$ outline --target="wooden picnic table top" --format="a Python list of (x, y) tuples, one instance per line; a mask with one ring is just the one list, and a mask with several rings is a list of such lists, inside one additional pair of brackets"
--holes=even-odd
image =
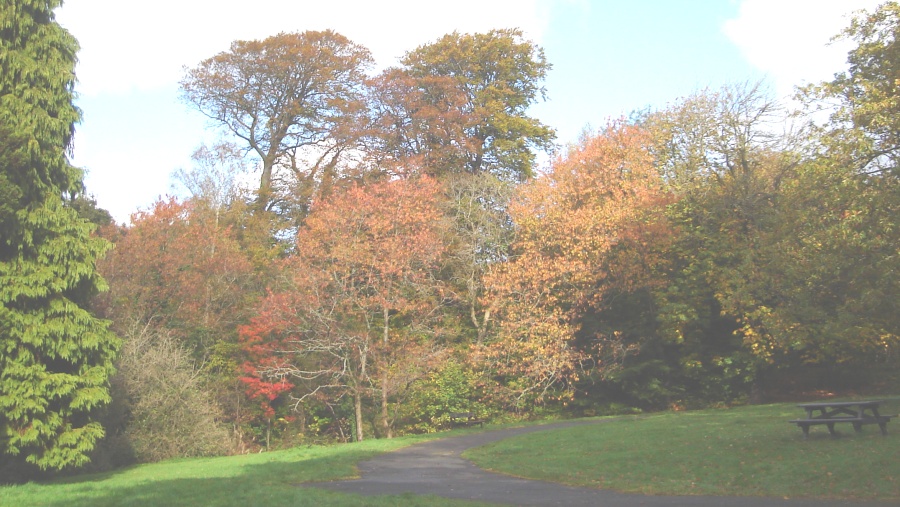
[(798, 407), (807, 409), (824, 408), (865, 407), (877, 407), (885, 401), (881, 400), (860, 400), (862, 401), (842, 402), (830, 402), (826, 401), (809, 403), (797, 404)]

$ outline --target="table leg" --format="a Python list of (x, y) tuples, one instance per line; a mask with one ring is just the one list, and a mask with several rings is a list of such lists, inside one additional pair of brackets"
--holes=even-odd
[(872, 406), (871, 408), (873, 416), (878, 422), (879, 427), (883, 436), (887, 435), (886, 427), (887, 421), (881, 418), (878, 408), (878, 406)]

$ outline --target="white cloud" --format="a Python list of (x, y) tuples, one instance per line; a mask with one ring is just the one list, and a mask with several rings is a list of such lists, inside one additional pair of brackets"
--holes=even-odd
[(829, 44), (829, 40), (848, 25), (853, 12), (862, 9), (871, 10), (879, 4), (882, 0), (741, 0), (738, 17), (727, 21), (723, 28), (724, 32), (740, 49), (750, 63), (767, 74), (774, 83), (777, 93), (782, 97), (791, 95), (795, 86), (831, 79), (834, 74), (846, 68), (846, 54), (853, 45), (845, 41)]
[(371, 50), (379, 66), (392, 65), (407, 51), (455, 30), (462, 32), (480, 32), (495, 28), (522, 28), (533, 41), (540, 42), (547, 20), (546, 3), (539, 0), (456, 0), (452, 2), (423, 2), (416, 0), (333, 0), (329, 2), (293, 0), (257, 0), (251, 3), (232, 0), (157, 0), (153, 2), (128, 2), (120, 0), (69, 0), (57, 13), (57, 20), (72, 32), (82, 45), (77, 68), (81, 94), (94, 95), (106, 92), (120, 93), (158, 88), (179, 81), (185, 66), (193, 66), (201, 60), (225, 50), (233, 40), (259, 39), (284, 31), (333, 29)]

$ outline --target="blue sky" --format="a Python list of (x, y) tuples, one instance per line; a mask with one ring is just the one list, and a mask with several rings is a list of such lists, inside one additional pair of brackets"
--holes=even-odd
[(179, 101), (177, 83), (185, 68), (226, 49), (236, 39), (260, 39), (282, 31), (333, 29), (372, 50), (379, 69), (394, 64), (405, 52), (455, 30), (470, 33), (517, 26), (544, 49), (553, 67), (545, 83), (550, 100), (535, 106), (530, 113), (557, 130), (559, 143), (572, 143), (589, 124), (596, 127), (639, 108), (661, 107), (701, 88), (764, 79), (775, 97), (786, 97), (796, 85), (826, 79), (844, 68), (847, 44), (827, 45), (829, 39), (848, 23), (847, 15), (856, 9), (876, 7), (878, 0), (466, 0), (422, 2), (418, 0), (330, 0), (257, 0), (251, 5), (231, 0), (157, 0), (153, 2), (124, 2), (120, 0), (69, 0), (57, 12), (57, 19), (79, 39), (78, 104), (85, 116), (76, 131), (74, 164), (87, 169), (87, 190), (121, 223), (139, 209), (145, 209), (161, 196), (178, 194), (169, 177), (176, 168), (191, 168), (190, 154), (202, 143), (216, 139), (201, 116)]
[(717, 86), (730, 82), (761, 79), (764, 75), (741, 56), (740, 49), (728, 39), (722, 28), (727, 19), (737, 16), (737, 2), (705, 0), (685, 1), (631, 0), (581, 3), (561, 3), (552, 10), (551, 19), (542, 40), (548, 59), (554, 66), (546, 83), (551, 100), (535, 108), (534, 113), (546, 123), (557, 128), (562, 141), (573, 141), (586, 125), (602, 126), (607, 119), (650, 106), (663, 106), (679, 97), (707, 86)]

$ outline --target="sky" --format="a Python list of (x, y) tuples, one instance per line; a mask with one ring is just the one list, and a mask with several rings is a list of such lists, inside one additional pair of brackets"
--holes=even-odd
[(57, 20), (80, 41), (76, 103), (83, 110), (83, 120), (76, 128), (73, 163), (86, 170), (86, 190), (120, 223), (128, 223), (130, 214), (149, 207), (161, 197), (182, 194), (171, 176), (175, 170), (192, 168), (191, 155), (201, 144), (213, 142), (219, 135), (205, 119), (180, 98), (178, 84), (186, 69), (228, 48), (233, 40), (263, 39), (280, 32), (333, 29), (369, 49), (377, 62), (374, 72), (396, 64), (405, 53), (453, 31), (475, 33), (498, 28), (521, 28), (528, 38), (543, 48), (552, 67), (544, 83), (549, 99), (532, 107), (529, 113), (557, 131), (557, 141), (562, 145), (576, 141), (581, 133), (636, 110), (662, 107), (701, 89), (762, 80), (775, 98), (789, 97), (796, 85), (827, 80), (845, 68), (849, 43), (828, 43), (848, 24), (852, 11), (876, 8), (880, 0), (452, 0), (331, 0), (327, 2), (307, 0), (156, 0), (152, 2), (128, 2), (120, 0), (67, 0), (56, 13)]

